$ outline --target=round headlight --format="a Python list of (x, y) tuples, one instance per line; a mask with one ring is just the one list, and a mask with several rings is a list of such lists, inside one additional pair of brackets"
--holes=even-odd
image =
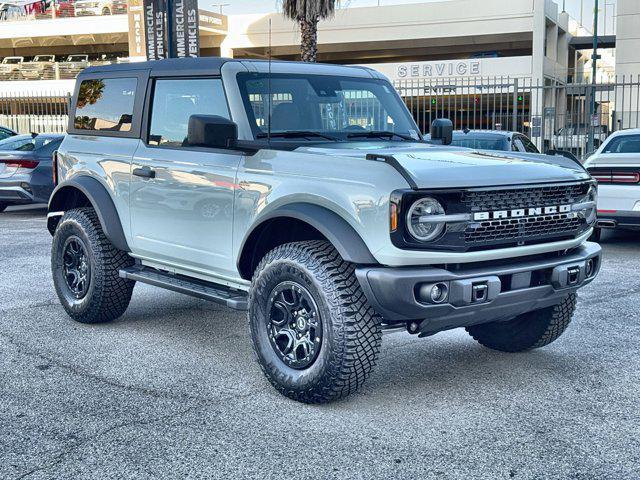
[(438, 201), (430, 197), (426, 197), (420, 199), (413, 203), (407, 214), (407, 228), (412, 237), (420, 241), (431, 241), (441, 234), (445, 227), (445, 223), (441, 222), (433, 222), (433, 219), (429, 219), (430, 216), (445, 215), (444, 209)]

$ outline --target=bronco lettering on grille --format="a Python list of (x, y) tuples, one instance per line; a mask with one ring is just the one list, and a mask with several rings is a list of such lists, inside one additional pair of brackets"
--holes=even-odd
[(569, 213), (572, 209), (571, 205), (560, 205), (558, 206), (534, 207), (514, 209), (512, 210), (504, 210), (484, 212), (478, 212), (474, 213), (473, 218), (476, 221), (480, 221), (498, 219), (523, 218), (532, 216), (549, 215), (561, 213)]

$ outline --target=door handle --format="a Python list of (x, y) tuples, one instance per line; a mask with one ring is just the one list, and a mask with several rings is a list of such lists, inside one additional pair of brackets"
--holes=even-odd
[(144, 178), (155, 178), (156, 172), (150, 168), (148, 167), (144, 167), (140, 168), (136, 168), (132, 171), (133, 175), (138, 176)]

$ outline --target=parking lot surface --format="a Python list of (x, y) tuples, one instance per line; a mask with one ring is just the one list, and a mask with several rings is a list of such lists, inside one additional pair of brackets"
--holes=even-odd
[(480, 347), (461, 329), (420, 340), (403, 332), (385, 336), (378, 365), (363, 390), (343, 401), (325, 406), (305, 406), (282, 397), (267, 383), (253, 358), (245, 315), (196, 299), (138, 284), (128, 313), (114, 323), (92, 326), (74, 323), (60, 307), (50, 279), (49, 254), (51, 239), (46, 229), (45, 209), (11, 209), (0, 217), (0, 478), (296, 478), (543, 479), (640, 479), (640, 235), (617, 235), (604, 243), (605, 261), (599, 278), (582, 291), (574, 321), (562, 338), (546, 348), (522, 354), (497, 353)]

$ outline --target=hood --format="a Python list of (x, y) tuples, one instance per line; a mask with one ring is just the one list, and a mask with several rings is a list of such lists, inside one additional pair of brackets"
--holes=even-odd
[(296, 151), (366, 159), (367, 154), (391, 155), (400, 163), (419, 188), (438, 188), (494, 186), (575, 181), (591, 178), (584, 168), (573, 161), (563, 157), (480, 150), (407, 142), (350, 142), (346, 143), (325, 144), (298, 148)]

